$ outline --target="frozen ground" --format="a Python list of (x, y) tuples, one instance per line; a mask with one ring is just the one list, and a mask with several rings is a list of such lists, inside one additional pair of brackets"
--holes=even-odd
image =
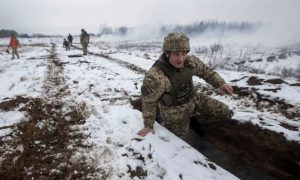
[[(20, 51), (21, 59), (10, 60), (11, 55), (5, 53), (6, 46), (0, 47), (0, 100), (0, 146), (0, 165), (3, 169), (0, 173), (3, 177), (28, 178), (51, 177), (64, 178), (68, 177), (86, 179), (235, 179), (239, 179), (213, 162), (188, 144), (175, 136), (159, 124), (155, 124), (155, 133), (142, 138), (135, 134), (143, 127), (141, 112), (132, 108), (129, 98), (134, 99), (139, 98), (143, 77), (143, 72), (151, 67), (160, 54), (161, 42), (103, 42), (99, 40), (92, 41), (89, 50), (92, 54), (82, 57), (69, 57), (69, 55), (80, 55), (81, 51), (73, 47), (70, 51), (65, 51), (62, 47), (61, 39), (55, 38), (45, 38), (43, 39), (21, 39), (22, 47)], [(234, 111), (233, 119), (244, 123), (249, 122), (261, 128), (281, 134), (286, 140), (293, 141), (299, 144), (300, 140), (300, 92), (299, 81), (294, 78), (286, 78), (279, 81), (280, 77), (261, 74), (255, 74), (227, 70), (215, 69), (229, 82), (233, 84), (236, 92), (232, 97), (219, 95), (202, 81), (197, 78), (194, 79), (200, 90), (229, 105)], [(300, 56), (292, 55), (293, 68), (300, 60)], [(9, 176), (13, 169), (17, 172), (14, 176)], [(197, 54), (196, 50), (198, 46), (194, 46), (192, 53)], [(74, 46), (80, 47), (75, 38)], [(1, 39), (0, 43), (6, 43), (7, 39)], [(295, 163), (300, 163), (299, 156)], [(26, 159), (26, 155), (33, 159)]]

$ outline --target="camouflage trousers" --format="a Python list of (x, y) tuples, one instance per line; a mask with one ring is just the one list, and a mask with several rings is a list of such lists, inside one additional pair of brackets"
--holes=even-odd
[(82, 43), (83, 54), (86, 55), (87, 55), (87, 51), (88, 43)]
[(14, 59), (15, 55), (16, 55), (19, 60), (19, 55), (17, 49), (18, 48), (12, 48), (12, 59)]
[(190, 116), (194, 113), (199, 113), (202, 115), (208, 116), (220, 119), (224, 117), (224, 119), (229, 117), (231, 112), (228, 106), (221, 102), (206, 95), (199, 93), (195, 93), (189, 102), (179, 106), (166, 106), (159, 102), (158, 105), (163, 123), (162, 124), (173, 133), (181, 138), (185, 138), (189, 131), (190, 120)]

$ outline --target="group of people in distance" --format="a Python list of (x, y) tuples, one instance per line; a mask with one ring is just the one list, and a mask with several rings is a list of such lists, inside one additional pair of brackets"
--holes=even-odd
[(66, 38), (68, 39), (64, 38), (63, 45), (63, 47), (67, 50), (65, 51), (69, 51), (71, 46), (72, 46), (73, 36), (69, 33), (68, 37)]
[[(232, 95), (233, 89), (231, 85), (225, 82), (225, 80), (215, 71), (206, 65), (199, 59), (192, 55), (188, 55), (190, 48), (189, 38), (183, 32), (172, 32), (165, 37), (162, 48), (162, 53), (159, 58), (150, 69), (146, 72), (141, 89), (142, 103), (142, 111), (144, 123), (144, 127), (137, 132), (138, 135), (145, 136), (149, 133), (154, 133), (154, 123), (157, 118), (157, 114), (159, 113), (161, 118), (161, 124), (183, 140), (186, 140), (190, 124), (190, 116), (195, 113), (199, 113), (211, 119), (226, 120), (231, 119), (233, 112), (226, 104), (197, 91), (193, 84), (192, 76), (198, 76), (214, 87), (219, 89), (221, 94)], [(83, 54), (86, 55), (89, 41), (89, 34), (82, 28), (80, 37), (80, 41), (83, 50)]]
[[(82, 45), (83, 55), (87, 55), (87, 49), (89, 42), (89, 34), (83, 29), (81, 29), (80, 40), (80, 44)], [(68, 37), (64, 39), (63, 43), (63, 47), (65, 47), (66, 51), (70, 50), (70, 46), (72, 46), (72, 44), (73, 38), (71, 34), (69, 33)]]
[[(15, 33), (11, 33), (10, 38), (9, 44), (7, 49), (6, 50), (7, 53), (10, 53), (10, 49), (11, 49), (12, 55), (12, 59), (15, 59), (15, 55), (19, 60), (20, 57), (18, 52), (18, 48), (22, 47), (21, 46), (19, 39), (17, 38), (17, 34)], [(87, 49), (89, 42), (89, 34), (83, 29), (81, 29), (80, 40), (80, 44), (82, 45), (83, 55), (87, 55)], [(63, 45), (63, 47), (67, 50), (65, 51), (69, 51), (71, 46), (72, 46), (73, 40), (73, 36), (69, 33), (68, 37), (66, 38), (64, 38)]]

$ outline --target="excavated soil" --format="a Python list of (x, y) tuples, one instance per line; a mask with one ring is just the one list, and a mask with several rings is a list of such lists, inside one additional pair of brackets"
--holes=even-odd
[(104, 178), (105, 180), (106, 175), (104, 171), (100, 169), (94, 169), (92, 162), (87, 162), (85, 157), (77, 157), (75, 152), (82, 149), (89, 149), (88, 145), (83, 145), (82, 141), (87, 137), (74, 128), (74, 125), (79, 125), (85, 123), (84, 106), (79, 106), (63, 101), (63, 97), (68, 95), (68, 87), (65, 83), (63, 75), (63, 64), (57, 57), (54, 43), (49, 56), (44, 57), (48, 60), (48, 67), (47, 76), (43, 86), (45, 95), (41, 98), (35, 98), (18, 96), (12, 99), (7, 98), (2, 100), (0, 107), (0, 111), (11, 111), (13, 110), (22, 112), (26, 115), (20, 123), (14, 125), (1, 128), (12, 128), (12, 132), (5, 136), (0, 137), (0, 155), (1, 159), (0, 168), (0, 179), (10, 180), (27, 179), (91, 179)]
[(268, 109), (269, 111), (273, 111), (277, 113), (279, 112), (283, 115), (289, 119), (300, 119), (300, 111), (294, 105), (290, 104), (279, 98), (271, 98), (270, 96), (261, 94), (262, 93), (257, 92), (257, 89), (244, 87), (233, 86), (234, 93), (238, 95), (236, 98), (238, 99), (247, 98), (248, 98), (254, 102), (257, 109), (260, 110)]
[[(300, 143), (289, 141), (281, 134), (268, 130), (263, 129), (250, 123), (240, 123), (236, 120), (216, 121), (207, 121), (208, 117), (197, 116), (191, 118), (191, 133), (186, 141), (210, 159), (242, 179), (299, 179), (300, 175)], [(260, 94), (256, 88), (245, 88), (234, 86), (234, 92), (237, 96), (235, 98), (240, 99), (247, 98), (251, 101), (255, 102), (255, 107), (259, 110), (268, 109), (277, 113), (279, 112), (290, 119), (295, 119), (300, 118), (300, 114), (293, 105), (289, 104), (278, 98), (272, 98), (266, 95)], [(261, 85), (265, 83), (278, 84), (288, 84), (280, 79), (268, 79), (270, 80), (259, 79), (254, 76), (250, 77), (247, 76), (233, 81), (234, 82), (247, 78), (248, 85)], [(145, 71), (134, 65), (112, 58), (107, 55), (90, 53), (90, 54), (102, 57), (122, 65), (142, 75)], [(138, 97), (137, 99), (130, 99), (133, 108), (142, 111), (141, 102)], [(281, 126), (291, 130), (297, 130), (297, 128), (281, 122)], [(280, 88), (266, 89), (264, 91), (270, 91), (277, 92)], [(138, 172), (143, 174), (145, 172), (129, 169), (134, 175)], [(209, 95), (215, 92), (209, 90), (205, 92)], [(296, 86), (299, 84), (292, 84)]]
[(248, 85), (261, 85), (264, 83), (262, 83), (264, 79), (258, 79), (258, 78), (254, 76), (250, 76), (252, 77), (249, 77), (247, 81)]
[[(82, 145), (82, 139), (88, 138), (70, 127), (73, 125), (77, 125), (85, 123), (83, 111), (75, 107), (69, 107), (70, 111), (62, 112), (61, 108), (65, 105), (58, 99), (42, 99), (19, 96), (13, 99), (5, 99), (0, 104), (0, 110), (5, 111), (18, 110), (26, 114), (25, 119), (18, 124), (9, 128), (13, 128), (13, 132), (4, 137), (0, 137), (0, 157), (3, 159), (0, 165), (0, 179), (92, 179), (99, 176), (100, 169), (93, 169), (93, 167), (85, 163), (85, 159), (72, 161), (72, 156), (77, 148), (90, 148), (87, 146)], [(240, 123), (236, 120), (212, 121), (210, 117), (197, 116), (191, 118), (191, 132), (187, 141), (189, 143), (212, 161), (234, 174), (241, 179), (299, 179), (300, 175), (300, 144), (296, 142), (286, 140), (282, 134), (263, 129), (250, 123)], [(234, 92), (238, 99), (247, 98), (252, 99), (257, 109), (267, 108), (281, 113), (290, 119), (299, 118), (300, 114), (289, 110), (296, 107), (279, 99), (273, 99), (257, 92), (257, 89), (253, 88), (234, 87)], [(134, 65), (102, 54), (93, 54), (117, 63), (138, 73), (142, 74), (146, 71)], [(268, 81), (254, 77), (250, 77), (247, 81), (249, 85), (259, 85), (266, 82), (275, 84), (286, 83), (277, 79)], [(130, 173), (132, 178), (137, 177), (143, 177), (148, 173), (138, 168), (134, 169), (128, 168), (128, 173)], [(53, 63), (58, 67), (65, 65), (58, 60), (54, 52), (46, 58), (53, 59)], [(135, 109), (141, 110), (141, 103), (140, 99), (135, 99), (130, 101)], [(283, 123), (280, 125), (291, 130), (297, 130), (297, 128)], [(55, 96), (60, 97), (65, 90), (54, 91)], [(60, 79), (64, 77), (54, 77), (52, 80), (58, 79), (57, 83), (61, 85)], [(266, 91), (276, 91), (279, 89), (266, 89)], [(102, 179), (106, 179), (105, 174), (103, 174)], [(244, 77), (236, 81), (241, 80), (248, 77)], [(58, 73), (52, 73), (51, 76)], [(51, 85), (47, 88), (51, 89)]]
[(62, 104), (48, 100), (20, 97), (0, 103), (0, 110), (5, 111), (16, 109), (26, 114), (26, 118), (14, 127), (13, 133), (9, 136), (13, 137), (10, 141), (1, 136), (0, 141), (0, 154), (3, 160), (0, 166), (0, 179), (7, 179), (5, 180), (15, 179), (86, 179), (87, 175), (92, 176), (95, 171), (93, 168), (85, 164), (83, 160), (76, 163), (70, 161), (73, 153), (77, 147), (89, 148), (82, 145), (82, 141), (85, 137), (80, 133), (76, 132), (70, 128), (73, 125), (83, 124), (85, 122), (84, 117), (76, 108), (64, 113), (61, 112)]

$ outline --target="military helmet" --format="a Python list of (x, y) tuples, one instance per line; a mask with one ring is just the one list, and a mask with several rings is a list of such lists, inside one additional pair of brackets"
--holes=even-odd
[(163, 47), (162, 49), (164, 53), (170, 52), (173, 51), (190, 51), (190, 49), (189, 38), (182, 32), (171, 32), (173, 33), (169, 33), (164, 39)]

